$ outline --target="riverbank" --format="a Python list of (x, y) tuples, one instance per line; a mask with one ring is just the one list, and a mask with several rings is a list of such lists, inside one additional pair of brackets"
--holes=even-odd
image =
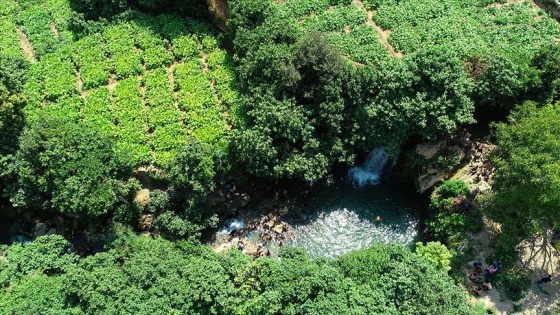
[[(396, 243), (411, 246), (421, 238), (421, 232), (424, 228), (422, 220), (427, 204), (426, 197), (416, 192), (413, 186), (391, 181), (390, 169), (384, 169), (388, 156), (382, 156), (377, 152), (370, 155), (355, 168), (342, 168), (312, 186), (298, 189), (283, 189), (280, 185), (278, 190), (270, 192), (268, 196), (261, 195), (258, 199), (251, 196), (251, 201), (247, 208), (239, 210), (233, 217), (242, 232), (232, 232), (225, 236), (223, 232), (231, 229), (232, 218), (224, 218), (223, 223), (206, 242), (219, 252), (236, 246), (250, 254), (257, 252), (258, 243), (263, 244), (263, 252), (270, 249), (272, 257), (281, 245), (303, 247), (312, 258), (334, 258), (348, 252), (380, 242), (385, 243)], [(267, 229), (262, 228), (265, 224), (274, 228), (278, 225), (285, 229), (284, 235), (272, 231), (274, 241), (268, 243), (259, 238)], [(272, 218), (280, 224), (271, 223), (262, 218)]]

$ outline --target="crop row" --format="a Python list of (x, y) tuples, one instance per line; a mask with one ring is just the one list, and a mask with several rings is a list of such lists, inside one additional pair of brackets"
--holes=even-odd
[(45, 0), (44, 6), (46, 7), (50, 14), (58, 30), (59, 35), (66, 40), (72, 40), (72, 33), (68, 29), (72, 15), (72, 11), (71, 7), (70, 0)]
[(43, 57), (41, 61), (43, 68), (44, 90), (44, 95), (47, 100), (53, 101), (64, 95), (69, 96), (78, 92), (77, 87), (77, 80), (73, 63), (71, 61), (70, 56), (67, 52), (67, 50), (60, 50), (55, 53), (49, 54)]
[(214, 83), (215, 83), (216, 91), (220, 100), (225, 107), (229, 109), (235, 102), (238, 97), (235, 79), (234, 66), (232, 57), (222, 50), (217, 50), (207, 56), (207, 60), (209, 67), (209, 74)]
[(89, 90), (86, 96), (85, 105), (82, 111), (82, 115), (84, 120), (92, 123), (98, 128), (103, 130), (110, 134), (114, 133), (115, 126), (112, 122), (111, 102), (109, 90), (106, 86)]
[(376, 1), (378, 10), (374, 17), (375, 21), (384, 28), (392, 31), (388, 41), (398, 50), (412, 52), (430, 45), (444, 45), (449, 49), (453, 49), (457, 55), (464, 59), (474, 56), (487, 54), (491, 51), (502, 51), (507, 52), (515, 49), (517, 55), (530, 56), (536, 48), (535, 44), (553, 40), (560, 36), (560, 26), (549, 18), (538, 17), (539, 13), (535, 13), (533, 5), (529, 2), (515, 3), (509, 3), (502, 6), (487, 6), (490, 1), (480, 0), (461, 1), (453, 0), (409, 0), (396, 2), (392, 1)]
[(73, 57), (74, 62), (79, 70), (83, 84), (83, 89), (88, 89), (107, 84), (109, 79), (110, 65), (107, 58), (108, 52), (104, 40), (100, 34), (96, 34), (84, 38), (74, 43), (73, 48), (74, 52)]
[(112, 108), (112, 116), (115, 127), (115, 137), (117, 140), (117, 151), (130, 156), (130, 162), (134, 165), (139, 165), (149, 163), (151, 159), (150, 149), (147, 145), (147, 133), (148, 129), (146, 115), (146, 111), (143, 105), (140, 89), (140, 83), (136, 77), (130, 77), (123, 80), (119, 81), (113, 93)]
[(80, 111), (83, 105), (83, 99), (77, 95), (72, 96), (64, 96), (60, 98), (54, 102), (46, 102), (44, 109), (47, 113), (49, 113), (53, 116), (57, 116), (66, 119), (76, 121), (80, 120)]
[[(341, 53), (353, 61), (365, 64), (379, 64), (389, 56), (387, 49), (380, 43), (379, 38), (375, 30), (372, 26), (367, 25), (367, 12), (350, 1), (315, 0), (311, 1), (299, 0), (290, 0), (284, 3), (283, 9), (287, 10), (289, 15), (298, 19), (304, 32), (316, 31), (326, 33), (332, 45), (341, 51)], [(386, 3), (392, 2), (387, 0)]]
[(0, 53), (16, 56), (21, 56), (22, 54), (18, 41), (19, 41), (18, 36), (16, 32), (16, 28), (14, 19), (10, 16), (0, 17)]
[(39, 113), (43, 103), (43, 92), (44, 88), (43, 73), (43, 68), (41, 63), (32, 63), (27, 73), (27, 80), (24, 86), (24, 94), (26, 97), (27, 102), (24, 108), (24, 112), (27, 120), (29, 121), (33, 121), (38, 118)]
[(0, 2), (0, 17), (4, 18), (7, 16), (12, 16), (18, 12), (19, 8), (19, 7), (18, 3), (14, 0), (3, 0), (1, 1)]
[(53, 21), (47, 9), (41, 4), (37, 4), (27, 8), (19, 14), (18, 21), (34, 49), (35, 55), (39, 58), (51, 52), (53, 52), (61, 46), (62, 42), (54, 36), (56, 35), (51, 28), (51, 24)]
[(149, 136), (149, 143), (152, 150), (155, 153), (154, 158), (157, 164), (162, 165), (168, 164), (174, 156), (176, 150), (184, 143), (186, 138), (185, 127), (182, 122), (182, 113), (175, 107), (174, 100), (173, 89), (168, 79), (168, 73), (166, 68), (160, 68), (146, 72), (143, 78), (144, 87), (146, 88), (145, 97), (148, 113), (147, 117), (149, 126), (152, 131)]
[(537, 43), (541, 44), (546, 41), (551, 42), (560, 37), (560, 27), (558, 23), (552, 19), (541, 15), (545, 15), (544, 10), (537, 13), (534, 12), (534, 8), (528, 3), (512, 4), (505, 5), (499, 8), (495, 7), (479, 8), (473, 10), (471, 16), (480, 23), (480, 28), (483, 30), (482, 35), (489, 44), (494, 47), (508, 47), (519, 50), (520, 54), (524, 51), (531, 51), (535, 49)]
[(142, 51), (136, 48), (133, 36), (133, 29), (127, 24), (123, 24), (109, 28), (104, 33), (106, 42), (111, 56), (111, 61), (118, 79), (124, 78), (142, 73), (143, 69), (142, 64)]
[(364, 10), (360, 9), (354, 5), (348, 6), (338, 6), (332, 9), (326, 10), (320, 13), (306, 19), (303, 24), (304, 28), (309, 31), (332, 32), (343, 31), (347, 25), (351, 28), (364, 24), (367, 20), (366, 12)]
[(219, 140), (227, 131), (227, 124), (224, 118), (222, 109), (212, 88), (210, 79), (202, 70), (203, 64), (197, 60), (190, 60), (182, 64), (175, 67), (175, 80), (178, 90), (178, 102), (179, 106), (185, 113), (185, 120), (190, 134), (199, 139), (206, 142), (213, 143)]
[(343, 55), (354, 61), (364, 64), (377, 65), (381, 63), (389, 56), (386, 48), (379, 42), (379, 38), (376, 32), (372, 27), (365, 25), (360, 25), (351, 30), (349, 34), (343, 33), (335, 33), (330, 35), (330, 42), (341, 51)]
[(284, 4), (293, 17), (303, 17), (308, 15), (321, 13), (327, 10), (330, 6), (341, 5), (350, 5), (353, 0), (289, 0)]

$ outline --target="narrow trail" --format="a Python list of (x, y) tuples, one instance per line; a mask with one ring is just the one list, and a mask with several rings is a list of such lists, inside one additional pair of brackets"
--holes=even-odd
[(54, 35), (56, 39), (60, 39), (58, 31), (55, 23), (53, 22), (52, 21), (49, 25), (50, 28), (54, 34)]
[(20, 27), (17, 27), (16, 30), (19, 40), (19, 45), (22, 50), (25, 57), (31, 62), (35, 62), (34, 51), (34, 50), (31, 44), (28, 39), (26, 34), (22, 31)]
[(390, 55), (398, 58), (402, 58), (403, 56), (402, 52), (397, 52), (394, 48), (388, 41), (388, 37), (390, 33), (390, 30), (384, 31), (382, 28), (375, 24), (373, 20), (374, 11), (367, 11), (364, 6), (362, 0), (353, 0), (353, 4), (367, 13), (367, 20), (366, 24), (373, 27), (376, 31), (379, 37), (379, 41), (386, 47)]
[(111, 72), (109, 80), (109, 84), (106, 86), (111, 93), (113, 92), (116, 87), (118, 83), (117, 79), (116, 81), (116, 76), (113, 72), (112, 74)]
[(173, 105), (175, 109), (179, 115), (179, 119), (184, 128), (185, 132), (185, 137), (189, 136), (188, 135), (188, 131), (187, 124), (185, 120), (186, 114), (179, 106), (179, 100), (178, 91), (175, 84), (174, 73), (176, 66), (183, 64), (183, 62), (178, 62), (176, 59), (167, 69), (168, 81), (171, 86), (173, 93)]

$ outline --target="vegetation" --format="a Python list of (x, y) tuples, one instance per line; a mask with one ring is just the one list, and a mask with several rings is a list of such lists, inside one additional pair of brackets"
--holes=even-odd
[[(164, 240), (118, 234), (106, 252), (83, 258), (66, 252), (70, 245), (58, 235), (41, 237), (32, 243), (24, 246), (18, 244), (2, 248), (0, 252), (4, 258), (0, 261), (0, 305), (4, 311), (30, 314), (48, 312), (65, 313), (160, 313), (249, 314), (340, 313), (373, 312), (380, 314), (431, 314), (435, 313), (458, 314), (473, 314), (463, 292), (429, 262), (402, 247), (382, 244), (332, 260), (311, 261), (302, 250), (287, 248), (281, 252), (281, 260), (262, 258), (253, 261), (236, 250), (216, 255), (208, 247), (185, 242), (172, 243)], [(29, 300), (23, 296), (35, 297)]]
[[(29, 244), (0, 247), (0, 308), (8, 313), (125, 313), (282, 314), (286, 313), (467, 314), (474, 313), (461, 291), (446, 277), (457, 248), (463, 244), (468, 230), (480, 224), (480, 210), (467, 203), (468, 185), (457, 181), (446, 181), (433, 193), (427, 225), (435, 242), (418, 244), (416, 253), (394, 245), (378, 245), (331, 260), (312, 260), (298, 248), (283, 249), (279, 260), (266, 258), (252, 260), (234, 250), (219, 256), (197, 242), (205, 228), (213, 227), (227, 210), (212, 208), (208, 196), (234, 175), (266, 182), (314, 183), (324, 178), (335, 165), (348, 165), (374, 147), (382, 147), (396, 159), (402, 149), (421, 141), (441, 139), (474, 120), (474, 112), (495, 109), (510, 110), (523, 101), (506, 123), (494, 125), (498, 147), (491, 162), (498, 169), (485, 213), (503, 226), (497, 253), (506, 267), (515, 265), (517, 254), (512, 250), (522, 238), (543, 236), (546, 244), (556, 244), (560, 222), (558, 210), (559, 104), (560, 94), (560, 26), (528, 1), (456, 0), (230, 0), (227, 32), (221, 33), (201, 19), (209, 16), (206, 0), (3, 0), (0, 6), (0, 205), (14, 213), (59, 218), (70, 223), (68, 236), (99, 230), (110, 240), (105, 252), (80, 258), (61, 236), (41, 237)], [(140, 217), (153, 219), (146, 229), (175, 242), (106, 231), (103, 226), (137, 225)], [(503, 286), (514, 288), (511, 298), (520, 298), (527, 276), (512, 269), (498, 279)], [(451, 169), (460, 162), (441, 154), (436, 164)], [(135, 198), (141, 188), (150, 189), (148, 201)]]
[(499, 146), (495, 153), (492, 161), (498, 168), (494, 184), (495, 192), (492, 196), (492, 202), (489, 214), (493, 220), (502, 224), (502, 238), (499, 244), (502, 252), (507, 257), (509, 262), (516, 262), (516, 255), (511, 250), (511, 244), (516, 245), (522, 238), (540, 236), (544, 237), (544, 247), (555, 243), (557, 236), (555, 230), (559, 228), (560, 220), (559, 213), (556, 206), (558, 201), (558, 164), (560, 160), (560, 147), (558, 147), (560, 114), (559, 105), (548, 105), (537, 109), (535, 103), (529, 102), (519, 107), (509, 118), (509, 124), (503, 123), (495, 125), (495, 135)]

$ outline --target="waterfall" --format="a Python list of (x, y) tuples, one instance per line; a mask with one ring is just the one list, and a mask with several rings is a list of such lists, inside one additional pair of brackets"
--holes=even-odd
[(225, 234), (229, 234), (233, 231), (238, 230), (245, 228), (245, 224), (243, 220), (236, 218), (233, 218), (229, 219), (224, 222), (224, 226), (223, 228), (219, 233)]
[(385, 151), (381, 148), (376, 148), (369, 153), (365, 162), (362, 166), (356, 166), (351, 168), (348, 173), (351, 179), (357, 187), (362, 187), (366, 185), (375, 185), (379, 183), (382, 170), (389, 158)]

